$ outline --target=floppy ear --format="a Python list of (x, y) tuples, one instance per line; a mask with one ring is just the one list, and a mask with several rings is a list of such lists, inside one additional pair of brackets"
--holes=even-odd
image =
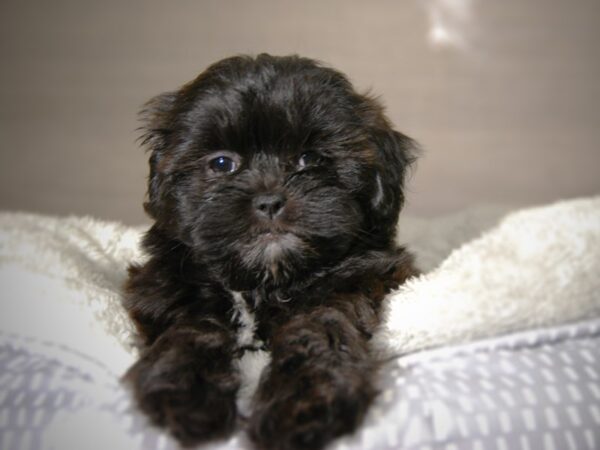
[(174, 133), (173, 112), (178, 92), (167, 92), (153, 98), (145, 104), (139, 115), (142, 124), (140, 128), (142, 132), (141, 138), (142, 144), (150, 153), (149, 163), (150, 169), (148, 185), (148, 201), (144, 203), (145, 210), (153, 218), (158, 219), (165, 194), (164, 184), (168, 150), (172, 142)]
[(377, 156), (373, 194), (371, 200), (373, 227), (384, 232), (386, 236), (393, 236), (401, 207), (404, 202), (404, 182), (407, 171), (416, 159), (417, 145), (411, 138), (386, 126), (374, 129), (371, 134), (373, 143), (376, 149)]

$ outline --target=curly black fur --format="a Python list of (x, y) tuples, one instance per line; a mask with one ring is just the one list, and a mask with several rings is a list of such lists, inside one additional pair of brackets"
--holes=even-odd
[(228, 434), (237, 423), (236, 395), (240, 382), (233, 361), (248, 349), (236, 337), (235, 295), (242, 299), (257, 318), (256, 338), (271, 352), (272, 362), (263, 374), (248, 424), (249, 435), (258, 447), (278, 449), (321, 448), (336, 436), (353, 431), (359, 424), (376, 393), (372, 378), (378, 363), (368, 350), (368, 341), (379, 321), (379, 307), (384, 294), (414, 274), (410, 254), (394, 245), (394, 233), (403, 198), (402, 186), (406, 170), (414, 158), (412, 140), (392, 128), (376, 100), (356, 93), (345, 75), (309, 59), (294, 56), (278, 57), (263, 55), (234, 57), (218, 62), (177, 91), (155, 97), (142, 112), (145, 145), (151, 150), (147, 211), (155, 221), (142, 243), (150, 258), (144, 265), (131, 267), (124, 303), (139, 332), (142, 343), (141, 357), (126, 375), (140, 406), (156, 424), (166, 426), (185, 446)]

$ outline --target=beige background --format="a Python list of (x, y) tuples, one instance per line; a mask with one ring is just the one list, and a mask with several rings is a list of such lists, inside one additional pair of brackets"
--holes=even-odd
[(418, 140), (425, 151), (410, 182), (409, 211), (430, 216), (481, 203), (531, 204), (600, 192), (600, 2), (596, 0), (440, 0), (176, 1), (153, 0), (139, 1), (16, 1), (0, 0), (0, 209), (17, 209), (59, 214), (88, 214), (135, 224), (145, 220), (141, 206), (145, 190), (146, 156), (136, 143), (136, 112), (147, 98), (186, 82), (213, 61), (236, 53), (296, 53), (320, 59), (347, 73), (359, 89), (370, 89), (382, 97), (397, 128)]

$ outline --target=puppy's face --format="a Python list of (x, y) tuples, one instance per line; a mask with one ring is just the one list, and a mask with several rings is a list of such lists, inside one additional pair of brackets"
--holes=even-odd
[(210, 67), (196, 79), (176, 92), (164, 94), (152, 100), (144, 111), (145, 141), (151, 149), (148, 212), (165, 232), (189, 246), (193, 257), (201, 261), (228, 287), (238, 290), (252, 289), (261, 284), (285, 286), (320, 268), (331, 265), (348, 255), (366, 248), (382, 248), (389, 245), (403, 197), (401, 188), (405, 169), (410, 161), (410, 140), (391, 129), (377, 103), (356, 93), (343, 75), (307, 59), (262, 55), (256, 58), (237, 57), (224, 60)]

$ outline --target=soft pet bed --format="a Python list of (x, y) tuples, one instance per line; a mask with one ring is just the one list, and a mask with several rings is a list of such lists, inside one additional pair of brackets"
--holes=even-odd
[[(600, 449), (600, 196), (505, 214), (505, 210), (490, 208), (473, 210), (435, 220), (402, 219), (398, 240), (409, 245), (425, 273), (388, 296), (385, 321), (373, 341), (373, 349), (389, 360), (380, 371), (380, 394), (360, 431), (335, 442), (332, 447), (342, 449), (515, 449)], [(136, 357), (132, 342), (133, 329), (119, 305), (119, 291), (129, 261), (143, 258), (136, 247), (142, 230), (84, 218), (55, 218), (30, 214), (0, 213), (0, 449), (173, 449), (178, 445), (160, 430), (152, 428), (136, 410), (118, 379)], [(242, 361), (246, 381), (239, 404), (245, 406), (263, 362), (260, 355)], [(245, 448), (247, 444), (245, 436), (239, 432), (228, 440), (211, 444), (217, 449)]]

